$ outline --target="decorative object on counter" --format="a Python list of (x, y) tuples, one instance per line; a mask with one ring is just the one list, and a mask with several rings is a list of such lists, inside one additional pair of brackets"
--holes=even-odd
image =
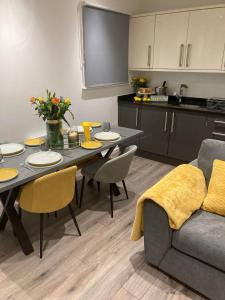
[(18, 175), (18, 170), (14, 168), (0, 168), (0, 183), (4, 182), (9, 181), (17, 177)]
[(168, 103), (168, 98), (170, 97), (163, 95), (151, 95), (151, 97), (150, 102), (153, 103)]
[(63, 144), (63, 138), (62, 119), (70, 126), (68, 122), (65, 117), (65, 113), (68, 111), (71, 115), (74, 120), (74, 116), (69, 108), (71, 104), (70, 98), (66, 98), (62, 97), (58, 98), (57, 99), (55, 91), (54, 94), (47, 90), (47, 98), (41, 97), (37, 97), (39, 98), (32, 97), (30, 100), (33, 105), (35, 105), (35, 109), (40, 117), (46, 122), (47, 136), (47, 143), (50, 148), (54, 148), (59, 146)]
[(84, 130), (84, 132), (85, 142), (89, 142), (91, 139), (91, 129), (90, 131), (91, 126), (91, 122), (82, 122), (81, 125), (83, 126)]
[(166, 81), (164, 81), (162, 85), (163, 86), (156, 87), (155, 89), (155, 93), (158, 95), (167, 95), (167, 90)]
[(146, 88), (147, 86), (147, 81), (148, 83), (147, 79), (146, 79), (142, 77), (132, 77), (131, 80), (130, 85), (132, 85), (130, 86), (134, 88), (134, 92), (137, 92), (139, 88)]
[(70, 148), (77, 147), (75, 146), (79, 146), (79, 136), (78, 131), (72, 130), (70, 132), (69, 130), (68, 137), (68, 143)]

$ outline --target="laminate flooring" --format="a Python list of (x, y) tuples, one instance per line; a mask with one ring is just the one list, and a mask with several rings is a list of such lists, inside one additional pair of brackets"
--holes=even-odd
[[(45, 218), (44, 251), (42, 260), (39, 259), (39, 217), (33, 214), (23, 213), (23, 220), (24, 225), (32, 241), (35, 251), (30, 256), (24, 256), (12, 232), (10, 224), (8, 224), (4, 232), (0, 232), (0, 299), (27, 300), (111, 300), (185, 300), (190, 299), (197, 300), (204, 299), (182, 285), (149, 265), (145, 262), (143, 238), (136, 242), (130, 241), (131, 228), (134, 217), (136, 200), (144, 191), (156, 182), (173, 168), (172, 166), (135, 156), (126, 182), (130, 199), (127, 201), (121, 185), (121, 195), (116, 198), (114, 220), (109, 216), (109, 209), (108, 186), (102, 186), (99, 194), (95, 184), (86, 186), (83, 202), (83, 208), (74, 210), (83, 236), (79, 237), (67, 209), (60, 211), (57, 218), (52, 214)], [(80, 186), (80, 176), (78, 176)]]

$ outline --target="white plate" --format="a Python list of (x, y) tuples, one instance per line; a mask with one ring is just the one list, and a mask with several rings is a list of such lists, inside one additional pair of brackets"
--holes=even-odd
[(32, 154), (29, 156), (27, 158), (26, 162), (30, 165), (34, 166), (41, 167), (51, 166), (56, 164), (60, 162), (62, 158), (62, 155), (59, 153), (52, 151), (42, 151), (44, 152), (39, 152)]
[(62, 156), (62, 158), (59, 162), (52, 165), (39, 166), (35, 166), (28, 163), (26, 158), (25, 164), (31, 168), (35, 170), (36, 169), (50, 168), (50, 167), (59, 165), (60, 164), (63, 162), (64, 158)]
[(120, 134), (119, 134), (115, 132), (110, 132), (111, 131), (107, 132), (99, 132), (94, 135), (95, 139), (103, 141), (112, 141), (117, 140), (121, 138)]
[(25, 148), (24, 145), (20, 144), (10, 143), (6, 144), (2, 144), (0, 145), (0, 149), (2, 153), (3, 156), (9, 156), (9, 155), (11, 156), (16, 154), (20, 154), (19, 153), (24, 151)]

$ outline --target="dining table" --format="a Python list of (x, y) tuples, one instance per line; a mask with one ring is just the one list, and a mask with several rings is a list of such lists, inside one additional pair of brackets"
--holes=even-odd
[[(104, 156), (109, 157), (117, 146), (122, 147), (133, 142), (138, 140), (140, 136), (143, 132), (139, 130), (115, 126), (110, 129), (112, 131), (120, 134), (120, 139), (111, 141), (104, 141), (102, 147), (97, 149), (89, 150), (78, 147), (74, 149), (52, 150), (61, 153), (63, 160), (58, 164), (43, 168), (36, 168), (28, 167), (25, 163), (28, 156), (39, 151), (44, 151), (38, 147), (26, 147), (24, 152), (19, 155), (11, 157), (4, 157), (4, 162), (0, 164), (0, 168), (16, 168), (18, 171), (18, 176), (12, 180), (0, 183), (0, 197), (2, 205), (2, 210), (0, 218), (0, 231), (4, 230), (8, 221), (11, 223), (14, 234), (18, 241), (24, 254), (28, 255), (34, 251), (31, 241), (21, 221), (19, 214), (16, 209), (15, 203), (21, 186), (36, 179), (48, 174), (62, 169), (90, 158), (96, 155), (101, 155), (105, 152)], [(102, 131), (102, 128), (93, 128), (93, 135), (98, 132)]]

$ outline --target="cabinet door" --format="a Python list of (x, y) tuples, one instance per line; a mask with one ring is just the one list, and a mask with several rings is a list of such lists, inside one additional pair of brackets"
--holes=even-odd
[(154, 68), (159, 69), (180, 69), (184, 68), (185, 48), (187, 36), (188, 26), (189, 12), (182, 12), (180, 13), (174, 13), (156, 16), (155, 38), (154, 53)]
[(119, 101), (118, 108), (118, 125), (122, 127), (132, 128), (133, 129), (137, 129), (138, 127), (139, 118), (140, 114), (139, 112), (140, 110), (138, 106), (132, 103), (120, 102)]
[(174, 158), (189, 162), (193, 160), (197, 157), (202, 141), (207, 137), (206, 117), (198, 114), (178, 111), (172, 113), (171, 127), (170, 130), (170, 138), (168, 152), (168, 156)]
[(220, 140), (225, 141), (225, 116), (213, 116), (207, 118), (207, 128), (208, 132), (207, 136), (208, 138)]
[(169, 133), (168, 127), (169, 121), (169, 113), (164, 109), (155, 108), (151, 107), (147, 107), (142, 107), (141, 111), (140, 124), (140, 129), (144, 131), (144, 136), (141, 136), (140, 141), (140, 149), (144, 151), (153, 153), (161, 155), (166, 155), (167, 153)]
[(144, 17), (135, 17), (130, 19), (129, 40), (129, 69), (147, 69), (152, 68), (153, 62), (153, 56), (154, 34), (155, 20), (155, 16), (148, 16)]
[(190, 18), (188, 34), (187, 47), (187, 52), (186, 65), (189, 69), (204, 70), (221, 70), (223, 63), (223, 57), (225, 41), (225, 8), (218, 8), (214, 9), (210, 9), (193, 11), (190, 14)]

